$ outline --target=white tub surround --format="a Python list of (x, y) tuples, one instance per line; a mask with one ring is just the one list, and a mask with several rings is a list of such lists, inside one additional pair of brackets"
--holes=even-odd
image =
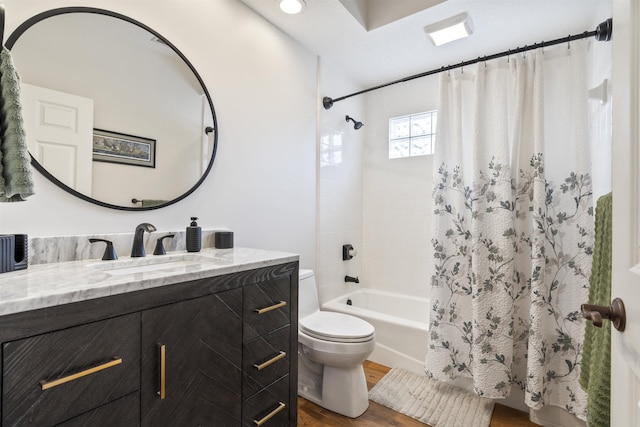
[[(104, 297), (222, 275), (291, 262), (298, 261), (298, 255), (287, 253), (245, 248), (232, 249), (205, 249), (198, 253), (176, 252), (161, 256), (148, 255), (143, 258), (122, 257), (115, 261), (102, 261), (97, 259), (37, 265), (30, 266), (24, 270), (0, 274), (0, 315), (4, 315)], [(162, 268), (146, 271), (124, 270), (128, 267), (156, 263), (161, 261), (165, 263)]]
[(376, 348), (368, 359), (387, 366), (403, 368), (419, 374), (424, 374), (424, 362), (426, 354), (428, 335), (428, 322), (429, 300), (425, 298), (417, 297), (391, 292), (365, 288), (361, 289), (327, 302), (322, 306), (324, 310), (341, 312), (356, 316), (374, 325), (376, 336)]

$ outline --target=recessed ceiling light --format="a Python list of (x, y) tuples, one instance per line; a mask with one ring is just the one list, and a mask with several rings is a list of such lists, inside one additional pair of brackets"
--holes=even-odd
[(288, 14), (296, 14), (301, 12), (305, 8), (305, 4), (303, 0), (281, 0), (279, 3), (280, 9), (284, 12)]
[(463, 13), (427, 26), (426, 25), (425, 30), (429, 36), (432, 42), (435, 46), (439, 46), (449, 42), (469, 36), (473, 31), (473, 25), (471, 19), (467, 13)]

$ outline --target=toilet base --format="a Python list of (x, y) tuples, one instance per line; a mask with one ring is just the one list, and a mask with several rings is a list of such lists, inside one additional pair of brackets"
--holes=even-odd
[(369, 406), (368, 393), (364, 371), (362, 364), (357, 366), (348, 368), (340, 368), (325, 366), (323, 376), (323, 407), (351, 418), (355, 418), (363, 414)]
[(298, 394), (310, 401), (322, 407), (342, 415), (352, 418), (356, 418), (364, 413), (369, 406), (368, 393), (364, 371), (362, 364), (349, 367), (331, 367), (324, 364), (321, 375), (311, 372), (301, 361), (298, 367), (304, 366), (300, 372), (299, 379)]

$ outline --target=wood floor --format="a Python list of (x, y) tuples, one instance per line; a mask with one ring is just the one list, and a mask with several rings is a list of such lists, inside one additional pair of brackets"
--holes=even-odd
[[(336, 414), (312, 403), (303, 398), (298, 397), (298, 427), (387, 427), (391, 426), (414, 427), (425, 427), (426, 424), (370, 401), (370, 406), (364, 414), (357, 419), (353, 419)], [(496, 403), (490, 427), (538, 427), (528, 420), (528, 415), (522, 412)], [(368, 388), (371, 389), (391, 368), (372, 362), (366, 361), (364, 365)]]

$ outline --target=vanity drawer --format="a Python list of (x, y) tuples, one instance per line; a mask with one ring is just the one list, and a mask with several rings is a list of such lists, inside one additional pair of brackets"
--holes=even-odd
[(243, 338), (245, 342), (284, 326), (290, 324), (291, 312), (291, 301), (290, 278), (286, 277), (250, 285), (244, 287), (243, 302), (243, 315), (244, 321), (243, 334)]
[(131, 427), (135, 427), (140, 425), (140, 400), (139, 391), (131, 394), (99, 407), (93, 410), (73, 418), (70, 420), (57, 425), (57, 427), (110, 427), (114, 426)]
[(286, 376), (259, 393), (248, 399), (243, 404), (243, 416), (242, 425), (245, 427), (254, 427), (258, 426), (271, 427), (281, 427), (291, 425), (291, 410), (289, 406), (290, 401), (289, 390), (289, 376)]
[(140, 314), (136, 313), (10, 342), (3, 344), (3, 365), (2, 417), (3, 425), (27, 425), (50, 426), (70, 419), (140, 389)]
[(263, 388), (274, 382), (288, 373), (290, 368), (290, 327), (286, 326), (273, 332), (255, 339), (244, 344), (243, 355), (243, 394), (244, 398), (251, 396), (258, 392)]

